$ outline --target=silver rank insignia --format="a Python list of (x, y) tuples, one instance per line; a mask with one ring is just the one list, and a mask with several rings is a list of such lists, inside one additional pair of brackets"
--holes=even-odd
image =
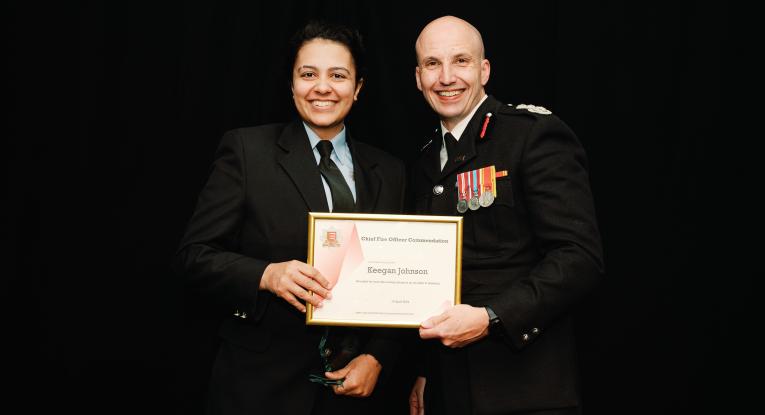
[(520, 109), (525, 109), (530, 112), (539, 114), (548, 115), (552, 114), (552, 112), (541, 106), (530, 105), (526, 104), (520, 104), (515, 107), (515, 108)]

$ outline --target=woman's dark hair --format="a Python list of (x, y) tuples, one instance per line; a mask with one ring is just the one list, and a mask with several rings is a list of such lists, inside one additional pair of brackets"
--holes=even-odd
[(358, 83), (360, 79), (364, 78), (366, 71), (366, 61), (365, 52), (361, 35), (358, 31), (347, 26), (335, 23), (315, 20), (308, 23), (296, 33), (292, 38), (289, 45), (289, 53), (288, 70), (290, 86), (292, 83), (292, 73), (297, 55), (304, 43), (314, 39), (323, 39), (337, 42), (345, 46), (350, 52), (354, 63), (356, 75), (354, 80)]

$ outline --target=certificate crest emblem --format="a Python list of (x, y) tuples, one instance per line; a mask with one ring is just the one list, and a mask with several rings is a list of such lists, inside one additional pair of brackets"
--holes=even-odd
[(341, 240), (338, 233), (336, 229), (331, 227), (322, 231), (323, 236), (323, 240), (322, 247), (341, 247)]

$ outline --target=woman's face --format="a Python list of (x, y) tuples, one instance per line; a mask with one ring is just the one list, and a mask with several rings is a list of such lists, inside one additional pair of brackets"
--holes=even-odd
[(296, 108), (301, 117), (321, 139), (331, 139), (342, 130), (343, 120), (349, 112), (361, 88), (363, 81), (355, 82), (356, 70), (351, 53), (342, 43), (318, 38), (305, 42), (298, 52), (293, 69), (292, 80), (292, 90)]

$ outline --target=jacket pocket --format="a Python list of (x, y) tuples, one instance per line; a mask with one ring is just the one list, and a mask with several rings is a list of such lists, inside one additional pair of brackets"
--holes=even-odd
[(474, 211), (465, 212), (466, 246), (466, 256), (477, 259), (482, 258), (494, 258), (502, 256), (506, 250), (517, 237), (515, 203), (515, 196), (509, 176), (497, 179), (497, 195), (493, 203), (486, 207), (482, 207)]
[(509, 175), (496, 179), (497, 193), (494, 203), (507, 206), (513, 207), (515, 204), (515, 195), (512, 186), (511, 178)]

